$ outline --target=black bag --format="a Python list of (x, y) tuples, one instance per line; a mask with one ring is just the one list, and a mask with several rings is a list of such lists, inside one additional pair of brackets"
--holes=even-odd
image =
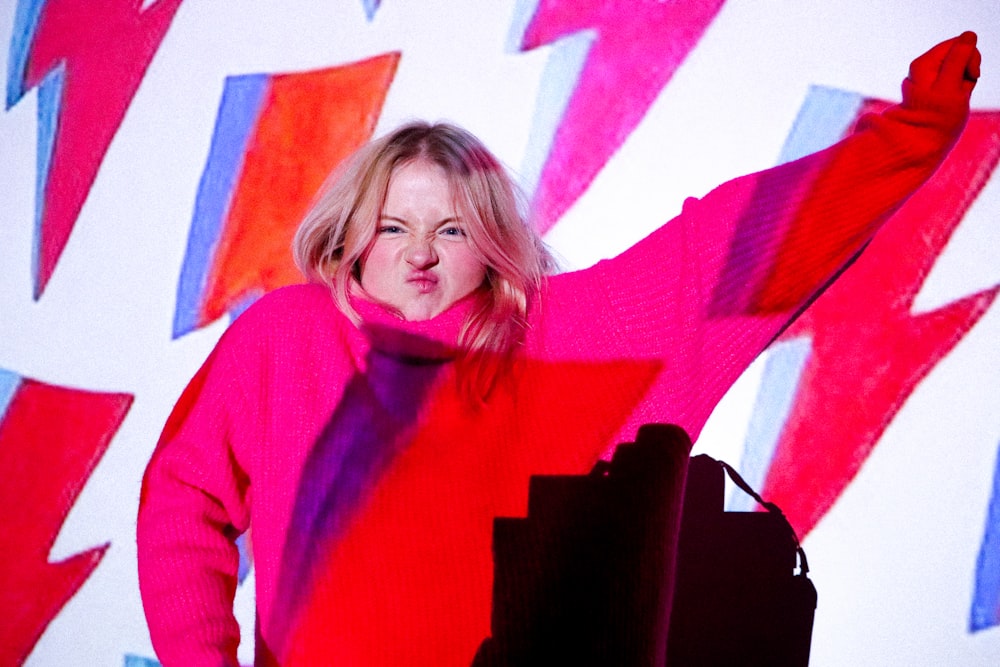
[[(675, 588), (667, 648), (669, 667), (718, 666), (804, 667), (808, 663), (817, 592), (807, 575), (808, 565), (795, 533), (778, 507), (761, 499), (728, 464), (701, 454), (690, 459), (681, 526)], [(755, 499), (767, 512), (724, 512), (725, 472), (745, 492)], [(794, 573), (798, 556), (799, 572)]]
[[(480, 646), (472, 667), (501, 667), (531, 665), (600, 665), (634, 667), (741, 665), (796, 666), (807, 665), (816, 593), (806, 575), (805, 555), (780, 511), (762, 502), (728, 465), (705, 456), (687, 457), (691, 444), (684, 430), (672, 425), (643, 425), (633, 443), (620, 444), (610, 462), (599, 461), (589, 475), (533, 476), (529, 484), (528, 517), (494, 519), (494, 577), (491, 634)], [(771, 512), (724, 512), (724, 470)], [(801, 563), (800, 574), (794, 574), (797, 553)]]

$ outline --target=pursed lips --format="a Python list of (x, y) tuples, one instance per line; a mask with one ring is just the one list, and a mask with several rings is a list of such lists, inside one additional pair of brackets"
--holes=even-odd
[(407, 277), (407, 283), (414, 285), (420, 292), (428, 292), (434, 289), (438, 282), (438, 277), (430, 271), (414, 271)]

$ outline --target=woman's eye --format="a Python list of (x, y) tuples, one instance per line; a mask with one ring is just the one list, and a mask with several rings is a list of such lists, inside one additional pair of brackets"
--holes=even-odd
[(383, 225), (378, 228), (379, 233), (389, 234), (393, 234), (402, 232), (402, 228), (397, 225)]
[(447, 227), (441, 230), (441, 234), (447, 236), (465, 236), (465, 233), (463, 229), (459, 227)]

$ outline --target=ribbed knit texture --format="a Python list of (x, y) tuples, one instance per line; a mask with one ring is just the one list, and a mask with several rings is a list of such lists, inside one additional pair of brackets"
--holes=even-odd
[(866, 242), (888, 216), (933, 173), (954, 141), (968, 112), (963, 103), (907, 86), (903, 105), (866, 119), (861, 130), (831, 149), (796, 162), (724, 184), (700, 200), (689, 200), (679, 216), (617, 258), (550, 279), (529, 313), (530, 326), (520, 360), (483, 407), (469, 405), (456, 389), (452, 348), (470, 304), (463, 301), (429, 322), (405, 323), (374, 304), (358, 303), (365, 325), (359, 329), (338, 311), (325, 288), (315, 285), (287, 287), (264, 297), (235, 321), (184, 393), (164, 430), (144, 481), (138, 528), (140, 584), (154, 646), (166, 666), (235, 665), (238, 629), (232, 613), (238, 557), (233, 539), (250, 527), (258, 595), (258, 665), (468, 665), (489, 630), (492, 567), (490, 537), (493, 517), (524, 515), (530, 474), (582, 473), (618, 442), (630, 440), (643, 422), (676, 422), (696, 438), (716, 403), (744, 369)]

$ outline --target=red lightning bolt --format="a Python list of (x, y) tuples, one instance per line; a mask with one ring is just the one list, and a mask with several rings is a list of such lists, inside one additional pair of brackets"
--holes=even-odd
[(638, 124), (722, 7), (724, 0), (698, 0), (636, 3), (617, 0), (541, 0), (523, 38), (522, 49), (529, 50), (587, 29), (597, 33), (557, 131), (534, 197), (533, 208), (541, 231), (548, 230), (583, 193), (596, 175)]
[(766, 480), (765, 495), (781, 506), (801, 536), (813, 528), (858, 471), (890, 422), (916, 386), (973, 326), (994, 301), (998, 287), (974, 294), (932, 312), (911, 315), (912, 302), (942, 249), (995, 168), (1000, 157), (1000, 112), (975, 112), (953, 152), (932, 179), (887, 223), (862, 257), (782, 336), (786, 338), (811, 337), (813, 350), (802, 375), (795, 403), (783, 430)]
[[(53, 72), (61, 72), (61, 86), (52, 109), (39, 109), (39, 117), (51, 119), (52, 126), (40, 128), (40, 136), (51, 134), (50, 154), (46, 156), (48, 171), (38, 176), (41, 182), (36, 249), (35, 299), (41, 295), (65, 246), (105, 154), (156, 51), (182, 0), (162, 0), (143, 10), (136, 0), (106, 0), (94, 3), (81, 3), (74, 0), (50, 0), (41, 5), (23, 72), (21, 94), (39, 85)], [(40, 141), (40, 152), (47, 150), (48, 141)]]
[(296, 228), (329, 171), (369, 139), (373, 131), (400, 58), (398, 53), (389, 53), (349, 65), (310, 73), (274, 76), (258, 127), (245, 155), (239, 183), (233, 195), (228, 221), (220, 240), (216, 263), (208, 278), (200, 322), (211, 322), (251, 295), (301, 281), (301, 274), (291, 261), (288, 251)]
[(49, 564), (48, 556), (61, 526), (89, 476), (103, 455), (130, 406), (133, 397), (122, 394), (95, 394), (24, 380), (16, 392), (0, 425), (0, 475), (4, 480), (0, 487), (0, 552), (3, 556), (0, 572), (0, 606), (4, 611), (4, 621), (0, 625), (0, 665), (22, 664), (51, 620), (86, 580), (102, 558), (108, 544), (85, 551), (56, 564)]
[[(529, 477), (533, 474), (579, 474), (590, 469), (635, 404), (640, 400), (661, 368), (655, 361), (598, 364), (525, 362), (517, 389), (502, 387), (481, 409), (469, 411), (456, 393), (443, 389), (427, 403), (432, 407), (403, 454), (396, 460), (325, 567), (283, 664), (314, 665), (319, 655), (328, 664), (397, 664), (416, 654), (423, 663), (437, 665), (469, 665), (480, 642), (489, 635), (492, 570), (491, 531), (494, 516), (524, 516), (527, 510)], [(606, 400), (611, 390), (616, 400)]]

